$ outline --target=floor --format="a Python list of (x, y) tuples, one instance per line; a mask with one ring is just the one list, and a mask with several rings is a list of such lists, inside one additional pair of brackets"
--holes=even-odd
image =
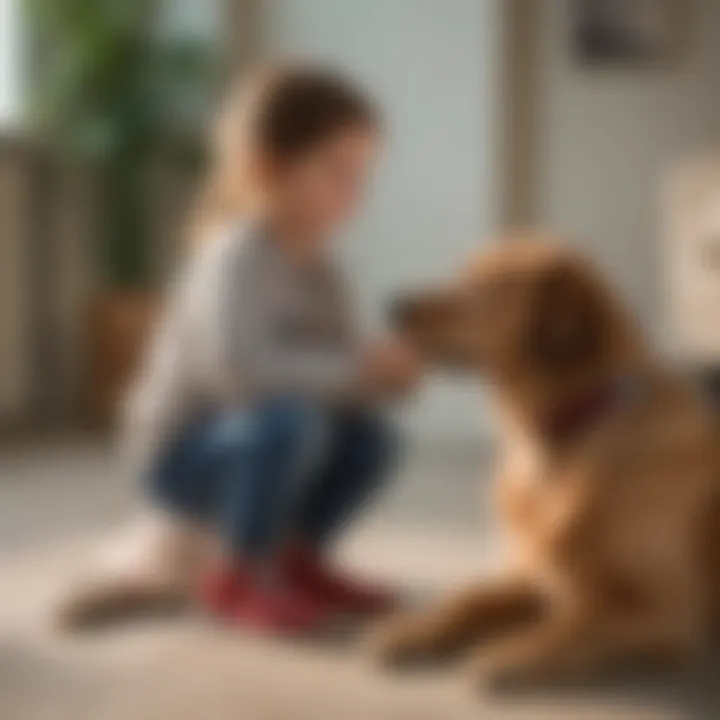
[[(617, 678), (591, 687), (559, 688), (499, 697), (472, 687), (458, 668), (428, 670), (411, 674), (383, 673), (358, 649), (359, 641), (352, 633), (340, 632), (301, 645), (264, 641), (222, 631), (199, 618), (183, 617), (141, 622), (83, 636), (66, 636), (52, 625), (52, 606), (101, 540), (126, 517), (137, 503), (133, 486), (123, 478), (109, 449), (96, 444), (68, 443), (3, 450), (0, 454), (0, 719), (5, 720), (175, 720), (202, 718), (246, 720), (468, 720), (475, 718), (507, 720), (666, 719), (709, 720), (720, 716), (720, 674), (713, 665), (676, 677)], [(419, 448), (407, 461), (386, 501), (350, 534), (340, 551), (348, 564), (399, 583), (410, 593), (435, 594), (489, 571), (502, 554), (483, 471), (488, 467), (488, 457), (480, 451)]]

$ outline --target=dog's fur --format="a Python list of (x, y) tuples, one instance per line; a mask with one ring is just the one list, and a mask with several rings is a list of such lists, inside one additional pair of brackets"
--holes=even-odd
[[(720, 608), (720, 508), (717, 472), (717, 441), (711, 413), (687, 386), (648, 352), (636, 327), (590, 266), (561, 244), (533, 238), (504, 241), (472, 262), (463, 277), (446, 288), (407, 297), (398, 304), (398, 323), (430, 360), (490, 377), (496, 393), (502, 431), (502, 455), (497, 473), (498, 502), (512, 539), (511, 561), (505, 576), (473, 587), (437, 607), (392, 619), (379, 628), (371, 643), (386, 661), (427, 658), (465, 650), (471, 654), (470, 668), (478, 680), (526, 682), (584, 672), (629, 658), (682, 659), (701, 647)], [(621, 381), (629, 386), (620, 400), (565, 427), (555, 421), (579, 397)]]

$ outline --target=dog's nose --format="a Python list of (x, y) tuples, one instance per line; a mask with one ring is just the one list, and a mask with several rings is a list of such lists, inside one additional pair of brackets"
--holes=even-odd
[(388, 304), (388, 312), (389, 320), (392, 326), (398, 328), (404, 327), (407, 323), (412, 312), (411, 303), (405, 298), (401, 296), (393, 297)]

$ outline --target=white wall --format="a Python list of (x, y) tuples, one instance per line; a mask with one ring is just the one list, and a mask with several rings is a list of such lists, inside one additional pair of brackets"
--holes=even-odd
[[(498, 79), (500, 55), (500, 0), (362, 0), (267, 0), (263, 2), (266, 45), (271, 54), (311, 56), (332, 60), (353, 73), (378, 97), (387, 116), (389, 128), (387, 150), (369, 208), (352, 233), (347, 251), (360, 284), (367, 315), (377, 320), (388, 295), (406, 285), (439, 277), (456, 268), (481, 238), (486, 238), (496, 224), (499, 129), (495, 120), (500, 110)], [(424, 436), (459, 438), (474, 435), (482, 420), (478, 394), (457, 383), (444, 383), (425, 392), (420, 408), (409, 413), (418, 433)]]
[(223, 36), (223, 5), (226, 0), (174, 0), (159, 0), (160, 16), (158, 24), (162, 35), (173, 37), (216, 40)]
[(715, 0), (699, 0), (687, 5), (698, 9), (689, 55), (674, 67), (643, 70), (583, 70), (573, 63), (569, 49), (569, 23), (566, 0), (543, 0), (541, 36), (542, 57), (540, 77), (541, 108), (539, 133), (538, 218), (545, 224), (572, 234), (608, 268), (644, 318), (656, 332), (661, 330), (659, 267), (660, 259), (659, 188), (664, 170), (677, 158), (694, 151), (717, 138), (720, 128), (720, 4)]

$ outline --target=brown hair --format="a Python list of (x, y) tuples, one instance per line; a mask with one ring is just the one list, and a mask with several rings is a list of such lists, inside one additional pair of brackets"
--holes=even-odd
[(230, 220), (240, 213), (248, 211), (255, 193), (249, 173), (253, 158), (259, 156), (279, 164), (292, 163), (337, 133), (349, 129), (359, 128), (373, 130), (379, 127), (378, 114), (374, 105), (354, 84), (331, 70), (314, 66), (288, 66), (259, 72), (239, 85), (230, 92), (214, 128), (208, 177), (200, 194), (192, 230), (193, 244), (205, 236), (208, 229)]

